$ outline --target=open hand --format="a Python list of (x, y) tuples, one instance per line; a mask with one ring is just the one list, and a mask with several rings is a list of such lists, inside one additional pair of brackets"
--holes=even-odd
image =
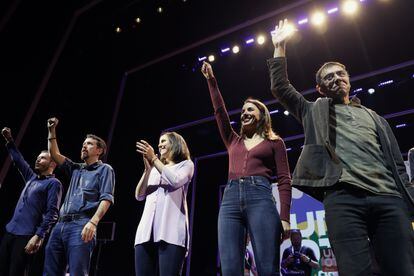
[(274, 31), (271, 32), (272, 40), (273, 43), (276, 48), (280, 45), (284, 45), (293, 35), (296, 31), (296, 30), (293, 25), (290, 24), (287, 19), (283, 19), (285, 20), (280, 20), (278, 25), (276, 25)]
[(150, 164), (153, 159), (155, 157), (156, 157), (153, 147), (147, 142), (145, 140), (141, 140), (138, 142), (137, 140), (136, 145), (136, 151), (142, 154), (145, 159), (146, 159)]

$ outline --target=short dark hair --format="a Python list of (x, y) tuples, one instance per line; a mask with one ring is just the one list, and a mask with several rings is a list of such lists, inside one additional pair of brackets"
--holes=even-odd
[(100, 154), (99, 159), (100, 159), (104, 156), (105, 156), (107, 150), (107, 146), (105, 141), (101, 138), (93, 134), (87, 134), (85, 139), (89, 138), (94, 139), (97, 143), (97, 147), (101, 149), (102, 149), (102, 153)]
[(186, 142), (182, 136), (175, 132), (165, 132), (160, 134), (162, 135), (166, 135), (169, 140), (170, 144), (171, 144), (170, 155), (171, 160), (175, 163), (178, 163), (185, 160), (189, 160), (190, 158), (190, 153), (187, 145)]
[(300, 229), (291, 229), (290, 232), (291, 236), (293, 234), (297, 234), (301, 236), (302, 238), (302, 235)]
[(346, 69), (346, 66), (338, 62), (334, 61), (330, 61), (325, 63), (320, 67), (316, 73), (316, 82), (319, 87), (322, 83), (322, 79), (321, 75), (323, 70), (328, 67), (335, 66), (339, 66), (341, 67), (348, 73)]

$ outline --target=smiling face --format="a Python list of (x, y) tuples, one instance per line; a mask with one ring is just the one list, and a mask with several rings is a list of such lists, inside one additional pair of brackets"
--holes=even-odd
[(158, 146), (160, 157), (164, 159), (168, 159), (168, 156), (170, 152), (171, 147), (171, 143), (167, 134), (163, 134), (159, 139), (159, 143)]
[(240, 118), (242, 127), (246, 129), (246, 128), (253, 129), (251, 128), (256, 128), (257, 124), (260, 119), (261, 113), (258, 107), (254, 104), (250, 102), (246, 102), (243, 106), (242, 109), (241, 116)]
[(85, 161), (90, 160), (98, 160), (100, 155), (102, 154), (103, 149), (98, 147), (97, 142), (98, 141), (92, 138), (86, 138), (83, 143), (83, 145), (81, 151), (81, 159)]
[(327, 66), (321, 70), (320, 78), (320, 82), (317, 86), (317, 89), (320, 94), (333, 99), (338, 102), (346, 103), (349, 102), (350, 82), (349, 76), (345, 68), (339, 65), (334, 64)]

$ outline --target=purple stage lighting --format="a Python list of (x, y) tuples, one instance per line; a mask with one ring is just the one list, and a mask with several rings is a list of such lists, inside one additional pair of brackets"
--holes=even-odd
[(391, 80), (387, 80), (387, 81), (382, 82), (378, 84), (378, 87), (385, 86), (393, 83), (395, 81)]
[(396, 125), (396, 128), (402, 128), (407, 127), (407, 124), (405, 123), (400, 124)]
[(338, 12), (338, 8), (336, 7), (332, 8), (327, 11), (328, 14), (332, 14)]
[(304, 18), (298, 21), (299, 26), (300, 25), (307, 24), (308, 22), (308, 18)]
[(227, 48), (221, 49), (222, 54), (223, 53), (227, 53), (226, 52), (230, 51), (230, 49), (228, 46)]
[(246, 44), (250, 44), (254, 42), (254, 39), (252, 38), (249, 39), (245, 41)]

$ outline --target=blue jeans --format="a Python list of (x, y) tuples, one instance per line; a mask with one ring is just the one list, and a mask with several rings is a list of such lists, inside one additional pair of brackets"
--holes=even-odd
[(46, 247), (44, 272), (43, 276), (58, 276), (65, 275), (67, 266), (69, 263), (69, 271), (71, 276), (89, 275), (90, 260), (96, 241), (96, 236), (92, 241), (85, 243), (81, 238), (81, 233), (89, 218), (82, 218), (84, 219), (75, 220), (68, 222), (58, 222), (53, 229), (49, 240)]
[(244, 269), (244, 256), (246, 248), (246, 231), (247, 229), (252, 243), (258, 274), (262, 276), (279, 275), (279, 259), (280, 253), (281, 223), (271, 191), (271, 186), (269, 181), (265, 177), (257, 176), (251, 176), (234, 180), (230, 180), (225, 189), (219, 213), (218, 224), (218, 240), (221, 263), (222, 274), (232, 276), (243, 275)]
[[(136, 245), (135, 248), (135, 264), (136, 276), (154, 276), (158, 275), (163, 276), (175, 276), (180, 275), (186, 251), (186, 248), (161, 241), (156, 243), (150, 241), (145, 243)], [(157, 275), (157, 267), (159, 272)]]
[(413, 254), (413, 233), (405, 209), (405, 204), (401, 198), (394, 196), (376, 195), (344, 183), (340, 183), (327, 191), (324, 200), (325, 212), (325, 218), (328, 230), (329, 239), (337, 261), (340, 276), (365, 276), (372, 275), (370, 247), (371, 242), (381, 271), (381, 275), (414, 275)]

